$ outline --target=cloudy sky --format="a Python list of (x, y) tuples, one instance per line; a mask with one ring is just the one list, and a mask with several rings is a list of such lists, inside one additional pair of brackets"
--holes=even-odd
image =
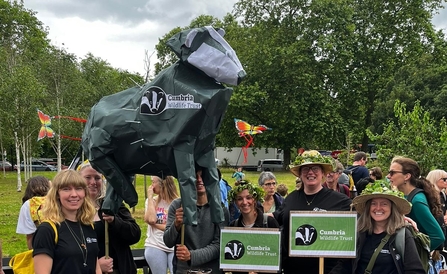
[[(83, 58), (88, 52), (107, 61), (114, 67), (144, 74), (144, 65), (145, 49), (150, 54), (154, 52), (158, 39), (175, 27), (183, 27), (189, 24), (191, 20), (202, 14), (212, 15), (220, 19), (227, 13), (232, 11), (235, 0), (128, 0), (24, 0), (25, 7), (37, 12), (37, 17), (43, 24), (49, 28), (49, 37), (54, 45), (64, 48), (69, 52)], [(437, 28), (443, 28), (447, 34), (447, 10), (445, 9), (434, 18), (433, 22)], [(152, 64), (156, 62), (156, 53), (151, 58)]]

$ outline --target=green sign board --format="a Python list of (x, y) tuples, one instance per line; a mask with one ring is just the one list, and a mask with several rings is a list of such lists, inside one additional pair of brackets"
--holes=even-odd
[(251, 229), (227, 227), (227, 228), (221, 230), (220, 253), (220, 268), (225, 270), (240, 271), (249, 272), (247, 271), (268, 272), (278, 272), (280, 269), (280, 231), (277, 229), (271, 229), (251, 228)]
[(324, 212), (302, 211), (291, 211), (290, 216), (289, 255), (295, 257), (340, 257), (351, 258), (355, 257), (356, 253), (357, 212), (336, 212), (332, 211)]

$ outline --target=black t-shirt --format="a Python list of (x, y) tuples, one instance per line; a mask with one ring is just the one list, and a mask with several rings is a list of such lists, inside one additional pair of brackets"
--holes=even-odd
[[(58, 232), (58, 241), (56, 247), (54, 242), (55, 234), (53, 229), (49, 223), (44, 222), (38, 226), (33, 238), (33, 256), (40, 254), (46, 254), (53, 259), (53, 264), (51, 273), (58, 274), (62, 273), (67, 274), (94, 274), (96, 271), (96, 265), (99, 248), (97, 242), (96, 234), (92, 226), (82, 225), (82, 229), (84, 234), (87, 248), (87, 254), (86, 267), (83, 266), (84, 262), (83, 253), (78, 244), (64, 222), (62, 222), (60, 226), (57, 226)], [(66, 220), (66, 221), (75, 234), (80, 238), (80, 227), (78, 223)]]
[[(347, 195), (324, 188), (316, 194), (312, 195), (306, 195), (302, 189), (293, 191), (287, 196), (281, 208), (274, 213), (276, 219), (283, 228), (281, 238), (283, 250), (282, 251), (284, 273), (297, 273), (298, 268), (301, 269), (306, 269), (307, 274), (315, 274), (319, 273), (319, 258), (288, 257), (289, 250), (290, 218), (290, 211), (298, 210), (307, 211), (349, 211), (352, 200)], [(326, 274), (335, 264), (337, 260), (325, 258), (325, 266)]]
[[(368, 235), (367, 234), (365, 243), (360, 253), (360, 257), (358, 263), (357, 268), (355, 272), (357, 274), (364, 274), (367, 266), (373, 254), (383, 238), (386, 236), (386, 231), (385, 233)], [(389, 249), (389, 241), (384, 246), (380, 252), (377, 257), (374, 265), (372, 269), (372, 273), (391, 274), (398, 274), (398, 272)]]

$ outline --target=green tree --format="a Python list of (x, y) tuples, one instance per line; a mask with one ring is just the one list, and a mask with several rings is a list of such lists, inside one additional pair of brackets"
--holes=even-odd
[[(0, 76), (0, 92), (2, 95), (2, 101), (0, 104), (0, 114), (2, 114), (4, 130), (7, 136), (11, 136), (14, 140), (17, 163), (20, 163), (20, 153), (25, 159), (30, 157), (35, 142), (30, 138), (35, 130), (32, 125), (30, 118), (35, 111), (36, 107), (34, 104), (42, 96), (44, 89), (37, 76), (38, 68), (34, 65), (45, 50), (48, 45), (47, 34), (43, 27), (42, 23), (35, 17), (35, 13), (24, 8), (23, 4), (16, 1), (0, 1), (0, 71), (2, 72)], [(18, 180), (17, 189), (21, 189), (20, 170), (17, 175)]]
[(381, 166), (389, 166), (391, 159), (395, 156), (403, 156), (411, 158), (417, 161), (421, 168), (422, 174), (426, 175), (430, 170), (438, 168), (443, 169), (447, 163), (446, 157), (447, 139), (447, 128), (446, 119), (441, 119), (440, 123), (431, 118), (429, 112), (423, 110), (418, 101), (416, 102), (412, 111), (408, 112), (406, 109), (406, 104), (396, 100), (394, 107), (394, 112), (397, 122), (392, 121), (386, 124), (383, 134), (373, 134), (368, 130), (369, 137), (377, 143), (377, 153), (379, 157), (379, 162)]
[(447, 41), (442, 33), (438, 32), (431, 48), (425, 52), (412, 58), (405, 65), (398, 69), (393, 78), (388, 83), (384, 90), (387, 95), (384, 100), (376, 103), (377, 109), (373, 115), (373, 127), (370, 129), (379, 133), (383, 131), (382, 123), (393, 118), (393, 105), (396, 99), (405, 103), (408, 110), (412, 109), (416, 101), (419, 100), (421, 107), (430, 112), (431, 117), (439, 122), (442, 118), (447, 116), (447, 110), (444, 106), (447, 94)]

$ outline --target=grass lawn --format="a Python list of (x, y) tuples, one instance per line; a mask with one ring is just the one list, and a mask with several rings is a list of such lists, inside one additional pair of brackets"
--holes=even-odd
[[(7, 172), (5, 177), (1, 171), (0, 180), (0, 238), (3, 243), (3, 257), (10, 257), (15, 254), (27, 250), (25, 235), (20, 235), (15, 233), (19, 211), (21, 206), (21, 201), (26, 185), (22, 176), (22, 192), (16, 192), (16, 182), (17, 174), (14, 172)], [(136, 186), (139, 197), (139, 202), (137, 206), (131, 210), (135, 219), (136, 219), (142, 230), (142, 236), (139, 242), (132, 247), (135, 248), (144, 248), (144, 243), (146, 235), (147, 225), (143, 222), (145, 193), (144, 188), (144, 175), (138, 175)], [(275, 172), (278, 183), (283, 183), (287, 185), (290, 191), (294, 189), (295, 185), (295, 176), (289, 172)], [(259, 172), (245, 172), (245, 178), (253, 183), (257, 183)], [(233, 170), (229, 169), (221, 169), (224, 178), (233, 186), (234, 181), (231, 177)], [(56, 172), (33, 172), (33, 176), (41, 175), (51, 179), (56, 175)], [(146, 180), (148, 185), (150, 184), (150, 178), (148, 175)]]

